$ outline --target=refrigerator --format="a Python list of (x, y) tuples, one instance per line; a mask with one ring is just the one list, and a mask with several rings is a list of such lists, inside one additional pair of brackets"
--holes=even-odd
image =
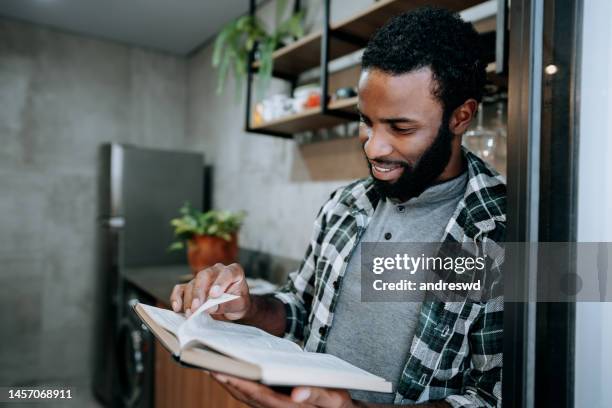
[(93, 388), (94, 396), (108, 407), (153, 407), (154, 355), (153, 338), (146, 328), (133, 316), (131, 305), (135, 302), (154, 303), (153, 299), (127, 283), (122, 274), (129, 268), (186, 265), (185, 254), (181, 251), (171, 252), (167, 250), (174, 238), (170, 220), (178, 216), (180, 207), (187, 201), (196, 209), (204, 209), (210, 198), (207, 190), (203, 155), (199, 153), (153, 149), (124, 144), (110, 143), (101, 146), (99, 151), (97, 245), (96, 321), (94, 339)]

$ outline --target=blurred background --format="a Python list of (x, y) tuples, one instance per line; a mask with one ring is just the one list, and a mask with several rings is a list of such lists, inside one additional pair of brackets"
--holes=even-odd
[[(476, 26), (486, 51), (488, 83), (477, 119), (464, 137), (464, 144), (508, 178), (510, 241), (612, 241), (611, 190), (612, 82), (612, 6), (605, 0), (459, 0), (302, 0), (150, 1), (3, 0), (0, 4), (0, 322), (3, 336), (0, 352), (0, 386), (60, 385), (75, 389), (75, 402), (82, 406), (239, 406), (201, 373), (177, 368), (130, 311), (134, 301), (166, 306), (172, 285), (190, 278), (191, 270), (208, 262), (195, 249), (167, 251), (174, 240), (185, 243), (195, 234), (227, 236), (223, 254), (243, 263), (253, 289), (265, 293), (283, 282), (304, 254), (317, 211), (335, 188), (369, 173), (357, 137), (356, 88), (361, 53), (370, 35), (392, 16), (425, 4), (450, 7)], [(507, 305), (503, 402), (513, 406), (612, 406), (612, 396), (605, 380), (612, 377), (612, 334), (609, 303), (551, 305)], [(531, 269), (514, 280), (535, 290), (543, 283)], [(184, 216), (205, 224), (184, 231), (170, 220)], [(203, 212), (221, 210), (220, 218), (202, 220)], [(191, 203), (192, 213), (178, 213), (185, 202)]]

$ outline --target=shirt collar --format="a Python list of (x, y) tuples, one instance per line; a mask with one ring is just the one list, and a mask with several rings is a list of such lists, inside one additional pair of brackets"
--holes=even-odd
[[(462, 146), (462, 151), (467, 164), (467, 185), (462, 199), (459, 205), (465, 207), (467, 217), (464, 221), (458, 220), (466, 231), (473, 227), (477, 231), (469, 231), (473, 235), (485, 233), (495, 229), (496, 221), (505, 222), (505, 201), (506, 191), (504, 178), (488, 164)], [(375, 189), (372, 177), (370, 176), (355, 184), (348, 195), (343, 200), (353, 214), (360, 213), (368, 217), (372, 216), (377, 205), (381, 198)]]
[(467, 171), (463, 171), (461, 174), (451, 179), (438, 183), (432, 185), (427, 188), (419, 195), (402, 202), (395, 200), (388, 200), (388, 202), (394, 205), (403, 205), (408, 206), (433, 204), (445, 200), (456, 197), (464, 192), (466, 186), (467, 176)]

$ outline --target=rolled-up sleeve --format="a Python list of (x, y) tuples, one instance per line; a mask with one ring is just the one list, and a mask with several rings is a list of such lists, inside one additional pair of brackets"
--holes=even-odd
[(464, 375), (464, 393), (447, 396), (444, 400), (455, 408), (489, 408), (502, 406), (502, 400), (501, 389), (502, 385), (503, 341), (503, 297), (497, 297), (487, 302), (472, 328), (469, 335), (471, 354), (470, 366)]

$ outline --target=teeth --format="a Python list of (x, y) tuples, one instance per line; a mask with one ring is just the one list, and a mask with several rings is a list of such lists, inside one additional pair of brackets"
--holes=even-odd
[(376, 166), (374, 166), (376, 170), (383, 173), (385, 172), (389, 172), (397, 168), (398, 167), (386, 168), (381, 167), (374, 165)]
[(385, 168), (387, 167), (382, 167), (374, 165), (374, 169), (375, 167), (376, 171), (380, 171), (382, 173), (387, 173), (393, 170), (397, 169), (397, 166), (393, 167)]

